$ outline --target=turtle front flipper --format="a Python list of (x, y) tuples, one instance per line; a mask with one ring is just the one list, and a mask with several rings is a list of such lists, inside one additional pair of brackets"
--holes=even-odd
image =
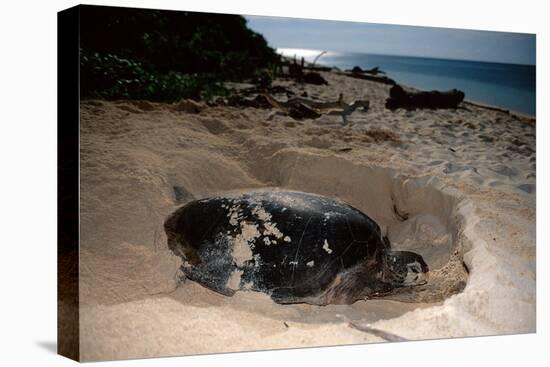
[(334, 281), (317, 297), (319, 299), (316, 304), (351, 304), (357, 301), (375, 297), (382, 294), (391, 292), (394, 288), (392, 284), (385, 282), (379, 278), (377, 269), (368, 263), (363, 262), (343, 271), (335, 277)]
[(371, 289), (369, 293), (365, 298), (365, 299), (369, 299), (383, 297), (388, 295), (395, 291), (395, 288), (392, 284), (388, 283), (382, 281), (377, 279), (373, 279), (370, 283)]
[(279, 304), (290, 304), (305, 303), (317, 305), (321, 305), (318, 297), (306, 296), (302, 297), (295, 294), (295, 289), (290, 287), (280, 287), (282, 288), (277, 288), (272, 291), (271, 295), (271, 299), (275, 302)]

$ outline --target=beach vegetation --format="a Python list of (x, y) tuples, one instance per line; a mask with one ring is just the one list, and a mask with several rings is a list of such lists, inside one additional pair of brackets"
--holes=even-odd
[(81, 97), (113, 99), (144, 99), (156, 101), (174, 101), (183, 98), (206, 98), (224, 93), (223, 81), (256, 80), (269, 85), (272, 79), (270, 70), (275, 70), (280, 60), (274, 49), (269, 47), (264, 37), (248, 28), (244, 17), (235, 15), (93, 6), (81, 6), (80, 66), (81, 86)]

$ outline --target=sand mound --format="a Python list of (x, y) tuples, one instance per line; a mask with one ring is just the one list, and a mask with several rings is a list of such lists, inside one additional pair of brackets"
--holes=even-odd
[[(388, 91), (385, 85), (325, 73), (331, 86), (307, 86), (308, 95), (324, 100), (335, 100), (342, 91), (350, 99), (369, 99), (372, 105), (368, 112), (355, 111), (344, 127), (337, 115), (299, 122), (271, 111), (251, 108), (209, 107), (191, 113), (176, 110), (170, 105), (140, 102), (82, 101), (81, 107), (81, 219), (80, 276), (81, 355), (84, 360), (131, 358), (155, 355), (174, 355), (381, 341), (378, 336), (348, 328), (348, 322), (363, 323), (408, 339), (529, 332), (535, 331), (535, 187), (534, 122), (471, 105), (468, 110), (444, 111), (386, 111), (383, 106)], [(350, 305), (278, 305), (263, 293), (240, 291), (232, 297), (225, 297), (189, 281), (179, 284), (176, 278), (181, 261), (168, 250), (162, 223), (182, 202), (231, 190), (244, 190), (267, 187), (277, 187), (341, 198), (369, 215), (381, 225), (396, 249), (409, 249), (423, 255), (431, 269), (430, 282), (425, 286), (400, 291), (388, 298), (360, 301)], [(280, 83), (301, 93), (303, 86)]]

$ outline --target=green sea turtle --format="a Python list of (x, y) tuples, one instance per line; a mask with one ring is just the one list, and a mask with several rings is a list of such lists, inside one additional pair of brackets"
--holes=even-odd
[(233, 295), (236, 290), (249, 290), (268, 293), (276, 303), (306, 303), (319, 305), (334, 304), (349, 304), (361, 299), (382, 296), (397, 287), (412, 286), (426, 283), (428, 276), (428, 266), (420, 255), (405, 251), (392, 251), (388, 240), (374, 221), (357, 209), (341, 201), (303, 192), (271, 190), (234, 193), (192, 201), (178, 209), (168, 217), (164, 224), (169, 248), (177, 255), (183, 258), (182, 270), (186, 277), (208, 288), (225, 295)]

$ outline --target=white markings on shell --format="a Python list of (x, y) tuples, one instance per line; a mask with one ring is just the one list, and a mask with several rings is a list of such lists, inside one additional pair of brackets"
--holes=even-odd
[(261, 259), (259, 254), (255, 254), (253, 257), (255, 264), (255, 266), (258, 266), (260, 263)]
[(243, 273), (243, 271), (239, 269), (235, 269), (232, 273), (228, 280), (226, 284), (226, 287), (233, 290), (239, 290), (240, 286), (241, 277)]
[(227, 215), (230, 219), (229, 218), (229, 223), (233, 226), (237, 226), (239, 223), (239, 219), (241, 219), (240, 215), (241, 215), (240, 207), (238, 205), (230, 207)]
[(275, 223), (268, 222), (264, 222), (264, 229), (265, 227), (264, 235), (272, 235), (278, 239), (279, 239), (283, 238), (283, 234), (277, 227)]
[[(283, 233), (277, 228), (277, 224), (271, 221), (272, 215), (268, 212), (261, 206), (257, 206), (252, 209), (252, 214), (256, 215), (263, 223), (264, 230), (262, 234), (267, 237), (269, 236), (273, 236), (277, 239), (283, 238)], [(271, 240), (270, 244), (276, 244), (276, 240)], [(265, 245), (269, 245), (269, 244), (264, 238)]]
[[(230, 225), (239, 229), (239, 233), (233, 236), (227, 230), (227, 237), (233, 243), (232, 255), (236, 268), (231, 274), (227, 282), (226, 286), (231, 289), (238, 290), (243, 272), (242, 267), (251, 260), (253, 260), (254, 267), (260, 266), (261, 259), (258, 254), (254, 255), (252, 251), (257, 240), (261, 240), (267, 246), (277, 243), (277, 239), (282, 239), (287, 242), (291, 242), (290, 236), (286, 236), (277, 228), (277, 224), (272, 221), (272, 215), (263, 208), (259, 202), (253, 201), (248, 203), (253, 207), (250, 212), (258, 219), (254, 221), (243, 220), (243, 211), (238, 200), (232, 200), (230, 204), (221, 206), (228, 209), (227, 215)], [(244, 284), (242, 289), (249, 289), (253, 284)], [(262, 233), (259, 230), (261, 223)]]
[(257, 206), (252, 209), (252, 213), (258, 217), (261, 220), (266, 222), (271, 220), (272, 216), (272, 215), (265, 210), (265, 209), (260, 206)]
[(234, 240), (233, 250), (232, 255), (235, 262), (237, 266), (242, 266), (247, 261), (252, 259), (253, 255), (251, 249), (253, 247), (253, 243), (256, 238), (260, 237), (260, 232), (259, 232), (256, 224), (251, 224), (245, 221), (240, 223), (241, 233), (236, 236)]
[(309, 267), (313, 267), (314, 265), (314, 260), (312, 260), (307, 263), (305, 264)]
[[(261, 235), (256, 224), (251, 224), (245, 221), (241, 221), (242, 217), (242, 212), (239, 205), (234, 205), (229, 208), (227, 216), (229, 217), (229, 224), (235, 227), (240, 226), (240, 234), (238, 234), (232, 239), (233, 244), (232, 255), (236, 265), (241, 267), (246, 261), (251, 260), (253, 255), (251, 249), (253, 246), (254, 240)], [(230, 234), (229, 230), (227, 233)]]
[(325, 239), (324, 243), (323, 248), (328, 254), (331, 254), (332, 253), (332, 249), (329, 246), (329, 244), (327, 240)]

